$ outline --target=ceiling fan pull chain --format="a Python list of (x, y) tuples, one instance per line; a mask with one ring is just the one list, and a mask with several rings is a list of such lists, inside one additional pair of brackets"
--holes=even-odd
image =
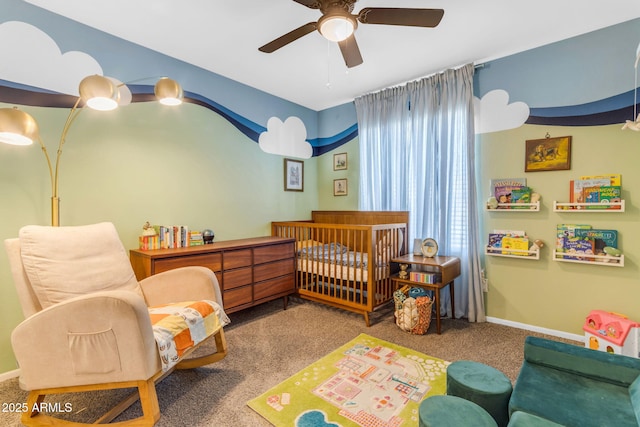
[(327, 62), (326, 60), (327, 66), (327, 81), (326, 85), (327, 89), (331, 89), (331, 85), (330, 66), (330, 54), (331, 44), (327, 39)]

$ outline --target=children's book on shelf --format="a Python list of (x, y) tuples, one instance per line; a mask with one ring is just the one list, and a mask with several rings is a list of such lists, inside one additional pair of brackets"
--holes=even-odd
[(586, 209), (591, 210), (620, 210), (621, 206), (619, 205), (609, 206), (610, 203), (617, 203), (621, 202), (621, 186), (602, 186), (600, 187), (593, 187), (585, 188), (585, 201), (588, 203), (597, 203), (597, 205), (590, 206), (586, 206)]
[(607, 175), (585, 175), (580, 177), (580, 179), (570, 181), (570, 203), (600, 203), (604, 206), (590, 205), (592, 206), (577, 206), (572, 209), (620, 209), (620, 206), (606, 206), (607, 203), (617, 202), (621, 202), (621, 174), (611, 174)]
[(594, 255), (594, 242), (593, 240), (578, 238), (579, 237), (565, 238), (562, 257), (563, 259), (582, 260), (593, 260), (593, 257), (589, 257), (589, 255)]
[(190, 246), (195, 246), (204, 245), (204, 241), (202, 232), (200, 231), (189, 231), (190, 241)]
[[(586, 203), (585, 199), (586, 195), (584, 190), (588, 188), (598, 188), (602, 186), (610, 185), (611, 180), (606, 178), (602, 179), (586, 179), (570, 180), (570, 188), (569, 203)], [(578, 206), (574, 209), (584, 209), (584, 206)]]
[(191, 245), (191, 234), (187, 226), (182, 225), (178, 226), (174, 226), (152, 225), (156, 233), (155, 236), (140, 236), (139, 241), (139, 248), (144, 250), (163, 249), (169, 249), (187, 247)]
[(565, 246), (565, 242), (569, 239), (576, 237), (576, 230), (585, 229), (592, 229), (591, 225), (585, 224), (557, 224), (556, 245), (556, 252), (564, 252)]
[[(529, 239), (526, 237), (517, 237), (505, 236), (502, 240), (502, 255), (513, 255), (526, 256), (529, 254), (526, 252), (529, 248)], [(510, 251), (507, 249), (515, 249), (519, 251)]]
[(502, 238), (506, 236), (504, 234), (494, 233), (490, 233), (489, 236), (488, 243), (488, 247), (491, 248), (501, 248), (502, 246)]
[[(526, 178), (505, 178), (503, 179), (491, 179), (490, 184), (490, 195), (495, 197), (499, 204), (508, 203), (512, 203), (512, 194), (514, 189), (519, 189), (526, 186)], [(508, 206), (499, 207), (497, 208), (508, 209)]]
[(609, 180), (609, 184), (607, 185), (617, 186), (621, 186), (621, 174), (606, 174), (604, 175), (588, 175), (582, 176), (581, 175), (580, 180), (591, 180), (598, 179), (596, 180), (602, 179)]
[[(532, 191), (530, 187), (526, 186), (524, 187), (514, 188), (511, 193), (511, 203), (516, 204), (527, 204), (531, 203), (531, 197)], [(529, 209), (529, 206), (511, 206), (512, 209)]]
[(489, 252), (492, 253), (499, 253), (505, 255), (518, 255), (527, 256), (528, 252), (510, 251), (508, 249), (528, 250), (529, 246), (529, 240), (526, 234), (523, 230), (496, 230), (489, 234), (488, 244)]
[(580, 229), (575, 231), (576, 238), (592, 241), (594, 254), (599, 255), (603, 255), (605, 246), (606, 247), (618, 248), (618, 234), (617, 230), (605, 229)]

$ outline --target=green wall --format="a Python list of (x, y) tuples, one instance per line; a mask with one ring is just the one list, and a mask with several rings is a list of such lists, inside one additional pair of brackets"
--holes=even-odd
[[(331, 152), (317, 158), (318, 164), (318, 185), (317, 189), (319, 201), (320, 209), (325, 210), (358, 210), (359, 162), (358, 137)], [(333, 155), (339, 153), (347, 153), (347, 170), (333, 171)], [(348, 194), (345, 196), (334, 196), (333, 190), (334, 180), (347, 178), (348, 188)]]
[[(357, 208), (356, 176), (357, 155), (349, 155), (349, 170), (339, 176), (350, 176), (350, 192), (348, 197), (335, 197), (328, 191), (337, 172), (332, 171), (332, 153), (305, 160), (305, 192), (284, 192), (283, 157), (264, 153), (258, 146), (224, 119), (208, 109), (190, 103), (171, 109), (151, 102), (134, 104), (112, 112), (83, 111), (71, 128), (63, 151), (60, 173), (61, 225), (77, 225), (105, 221), (114, 222), (126, 248), (134, 248), (145, 221), (161, 224), (184, 224), (194, 229), (212, 228), (215, 232), (217, 241), (270, 234), (270, 222), (276, 220), (308, 219), (313, 209), (353, 209)], [(39, 146), (19, 147), (0, 144), (0, 216), (0, 240), (16, 237), (21, 226), (29, 224), (50, 225), (50, 184), (45, 161)], [(0, 373), (17, 369), (10, 343), (10, 332), (23, 318), (10, 274), (6, 254), (3, 249), (0, 253)], [(68, 109), (20, 107), (36, 118), (48, 149), (54, 157), (59, 137)], [(352, 142), (346, 145), (350, 151), (356, 144)]]
[[(635, 201), (640, 193), (640, 169), (637, 162), (640, 157), (640, 135), (636, 132), (621, 130), (621, 125), (582, 127), (564, 127), (525, 125), (517, 129), (481, 135), (477, 140), (480, 170), (480, 201), (486, 201), (489, 195), (489, 181), (493, 178), (527, 177), (527, 184), (542, 195), (542, 206), (540, 212), (480, 212), (484, 229), (480, 240), (486, 244), (488, 233), (494, 229), (524, 229), (532, 239), (541, 239), (546, 243), (539, 261), (485, 256), (486, 270), (489, 283), (486, 299), (487, 316), (533, 326), (582, 335), (582, 325), (590, 310), (597, 309), (621, 313), (636, 321), (640, 321), (639, 255), (640, 245), (639, 209)], [(561, 223), (590, 224), (595, 228), (617, 229), (619, 233), (619, 244), (625, 256), (625, 264), (623, 268), (552, 261), (552, 254), (555, 244), (556, 225)], [(565, 213), (553, 212), (553, 201), (569, 202), (569, 181), (584, 175), (609, 174), (622, 173), (622, 188), (627, 210), (623, 213)], [(547, 132), (553, 137), (572, 135), (571, 170), (524, 173), (525, 140), (545, 138)]]

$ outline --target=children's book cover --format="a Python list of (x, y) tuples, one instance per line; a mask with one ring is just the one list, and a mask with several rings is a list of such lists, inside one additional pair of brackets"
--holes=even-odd
[[(511, 200), (513, 190), (516, 189), (521, 188), (526, 186), (526, 178), (504, 178), (500, 179), (490, 179), (490, 195), (496, 197), (498, 203), (512, 203)], [(507, 207), (501, 207), (504, 208), (509, 208)]]
[[(531, 195), (532, 191), (530, 187), (523, 187), (519, 188), (514, 188), (511, 193), (511, 203), (516, 204), (527, 204), (531, 203)], [(511, 209), (529, 209), (529, 206), (512, 206)]]
[(618, 248), (618, 234), (617, 230), (605, 229), (580, 229), (575, 231), (576, 238), (594, 241), (594, 252), (596, 255), (600, 255), (604, 254), (604, 248), (609, 247)]

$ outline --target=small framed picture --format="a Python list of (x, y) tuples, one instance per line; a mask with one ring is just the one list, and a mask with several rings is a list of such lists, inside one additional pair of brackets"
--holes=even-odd
[(571, 136), (556, 137), (552, 138), (548, 136), (545, 139), (527, 140), (525, 150), (525, 172), (545, 171), (568, 170), (571, 168)]
[(346, 196), (348, 193), (348, 185), (346, 177), (341, 179), (335, 179), (334, 182), (334, 196)]
[(347, 170), (347, 153), (341, 153), (337, 154), (334, 154), (333, 159), (333, 170), (337, 171), (338, 170)]
[(304, 162), (299, 160), (288, 159), (284, 158), (284, 191), (304, 191)]

